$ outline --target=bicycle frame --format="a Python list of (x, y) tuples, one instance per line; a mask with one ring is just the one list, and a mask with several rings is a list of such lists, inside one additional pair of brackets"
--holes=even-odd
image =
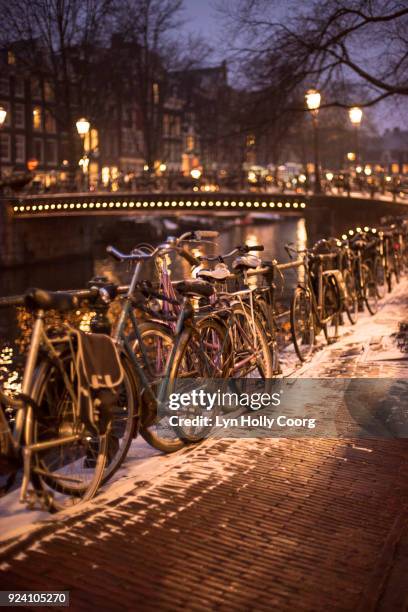
[[(15, 400), (1, 393), (1, 399), (8, 406), (17, 410), (14, 427), (11, 436), (13, 447), (16, 452), (22, 451), (24, 464), (23, 471), (23, 479), (20, 492), (20, 502), (26, 501), (31, 476), (32, 460), (32, 453), (53, 448), (79, 440), (81, 435), (76, 434), (42, 442), (33, 443), (34, 418), (34, 401), (33, 397), (34, 381), (34, 375), (41, 346), (44, 345), (58, 367), (64, 379), (64, 383), (72, 398), (73, 405), (77, 405), (75, 392), (60, 361), (58, 353), (45, 332), (44, 325), (44, 311), (37, 310), (24, 371), (20, 399)], [(74, 415), (79, 419), (79, 412)], [(61, 337), (58, 342), (62, 341)]]

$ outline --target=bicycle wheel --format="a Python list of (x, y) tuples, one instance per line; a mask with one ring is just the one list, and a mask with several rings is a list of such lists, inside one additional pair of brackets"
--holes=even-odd
[(358, 316), (358, 297), (356, 288), (356, 284), (354, 276), (350, 271), (346, 269), (343, 273), (344, 284), (346, 289), (346, 294), (344, 304), (344, 308), (351, 324), (355, 324), (357, 320)]
[[(38, 367), (35, 374), (32, 397), (38, 407), (31, 432), (32, 440), (27, 439), (26, 444), (58, 441), (58, 445), (36, 451), (33, 455), (31, 473), (32, 482), (37, 492), (45, 501), (51, 511), (56, 511), (90, 499), (94, 496), (102, 480), (106, 463), (108, 443), (108, 434), (100, 435), (90, 431), (78, 418), (79, 408), (76, 402), (76, 371), (71, 354), (64, 354), (57, 362), (43, 361)], [(76, 433), (77, 439), (72, 439)]]
[(120, 467), (126, 457), (133, 438), (137, 436), (137, 427), (138, 421), (137, 416), (140, 403), (140, 397), (134, 377), (131, 362), (124, 354), (120, 354), (124, 374), (124, 378), (122, 383), (117, 390), (117, 401), (112, 408), (111, 419), (111, 425), (108, 437), (107, 458), (106, 465), (101, 484), (105, 484)]
[[(144, 369), (154, 395), (156, 398), (163, 377), (166, 370), (166, 365), (174, 343), (174, 337), (172, 332), (166, 325), (151, 321), (139, 324), (139, 331), (141, 335), (146, 353), (148, 364)], [(167, 453), (174, 452), (184, 447), (184, 442), (169, 424), (168, 416), (159, 417), (156, 402), (151, 400), (139, 381), (139, 390), (142, 400), (141, 408), (142, 412), (141, 416), (140, 433), (147, 443), (157, 450)], [(132, 349), (143, 364), (141, 349), (135, 341)]]
[(363, 264), (362, 267), (362, 275), (363, 293), (364, 301), (370, 314), (373, 315), (377, 312), (378, 308), (378, 301), (377, 286), (375, 281), (371, 270), (367, 265)]
[(383, 299), (387, 291), (387, 276), (385, 268), (383, 261), (381, 257), (376, 257), (373, 268), (374, 272), (374, 279), (376, 283), (377, 295), (379, 299)]
[(332, 282), (326, 280), (323, 286), (323, 297), (322, 299), (323, 303), (322, 320), (329, 319), (323, 326), (324, 333), (328, 344), (334, 343), (338, 336), (338, 331), (340, 312), (340, 300), (339, 291), (336, 284), (335, 286)]
[(290, 314), (290, 318), (291, 332), (293, 344), (300, 361), (306, 361), (311, 354), (313, 350), (315, 336), (314, 329), (314, 325), (312, 299), (309, 292), (301, 287), (296, 287), (291, 303)]
[(271, 379), (274, 375), (274, 365), (273, 358), (269, 349), (268, 338), (264, 330), (261, 319), (255, 311), (252, 318), (250, 307), (239, 303), (232, 306), (232, 313), (230, 330), (230, 334), (234, 358), (232, 377), (239, 378), (247, 378), (245, 377)]
[[(227, 367), (223, 358), (231, 352), (226, 348), (230, 342), (225, 326), (219, 321), (212, 317), (207, 317), (197, 323), (196, 329), (186, 329), (177, 340), (177, 348), (170, 372), (167, 391), (168, 397), (176, 388), (178, 393), (182, 392), (187, 393), (193, 388), (197, 388), (198, 380), (203, 380), (203, 385), (208, 381), (219, 378), (223, 378)], [(211, 412), (211, 420), (198, 419), (190, 424), (182, 423), (173, 426), (178, 436), (188, 443), (197, 443), (209, 435), (213, 428), (212, 420), (218, 411), (216, 405)], [(194, 405), (184, 406), (183, 417), (192, 419), (205, 416), (203, 409)]]
[[(264, 331), (268, 340), (268, 344), (273, 364), (274, 374), (279, 374), (281, 371), (279, 360), (278, 330), (281, 331), (275, 323), (275, 314), (270, 304), (262, 297), (256, 299), (255, 303), (257, 315), (258, 315)], [(284, 347), (284, 334), (280, 333), (280, 345)]]

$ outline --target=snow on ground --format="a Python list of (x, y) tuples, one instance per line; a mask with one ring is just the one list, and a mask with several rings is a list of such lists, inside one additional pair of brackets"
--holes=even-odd
[[(97, 507), (103, 509), (109, 501), (135, 490), (144, 491), (149, 485), (166, 476), (168, 472), (189, 462), (191, 452), (195, 455), (200, 452), (200, 446), (193, 448), (189, 447), (171, 455), (164, 455), (153, 449), (139, 436), (133, 443), (125, 463), (110, 482), (105, 486), (94, 500), (52, 516), (48, 512), (27, 510), (25, 506), (19, 503), (19, 488), (15, 489), (0, 500), (0, 552), (7, 547), (6, 541), (24, 535), (35, 529), (40, 525), (54, 521), (60, 521), (82, 511), (87, 507)], [(323, 333), (319, 337), (317, 347), (312, 359), (307, 363), (300, 366), (291, 352), (287, 355), (285, 370), (287, 374), (296, 377), (316, 377), (334, 376), (328, 371), (328, 366), (333, 367), (334, 353), (345, 358), (358, 354), (358, 359), (364, 360), (369, 354), (371, 360), (384, 360), (404, 357), (401, 353), (397, 354), (389, 336), (397, 331), (399, 321), (408, 319), (408, 279), (404, 279), (380, 304), (378, 312), (373, 318), (367, 313), (360, 313), (358, 322), (354, 327), (346, 323), (340, 330), (339, 341), (330, 346), (325, 346)], [(204, 443), (206, 449), (217, 440), (209, 440)], [(235, 440), (233, 444), (245, 443), (245, 440)], [(338, 376), (348, 376), (347, 372)]]

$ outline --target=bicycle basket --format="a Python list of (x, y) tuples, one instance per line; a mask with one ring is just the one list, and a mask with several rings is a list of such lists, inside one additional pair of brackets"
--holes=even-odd
[(123, 381), (124, 371), (115, 344), (109, 336), (102, 334), (87, 333), (71, 328), (70, 332), (76, 339), (75, 347), (76, 353), (75, 357), (77, 374), (77, 385), (80, 413), (83, 420), (89, 427), (101, 434), (105, 433), (111, 420), (113, 408), (117, 402), (119, 388)]

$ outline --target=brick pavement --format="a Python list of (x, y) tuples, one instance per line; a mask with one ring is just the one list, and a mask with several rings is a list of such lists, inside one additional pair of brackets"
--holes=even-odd
[[(251, 439), (210, 441), (169, 458), (169, 468), (155, 478), (143, 481), (143, 474), (112, 484), (116, 495), (107, 492), (81, 511), (45, 522), (22, 538), (10, 541), (0, 558), (2, 588), (71, 590), (71, 609), (132, 610), (229, 610), (381, 611), (408, 610), (406, 575), (408, 556), (408, 531), (406, 527), (408, 451), (405, 440), (361, 440)], [(407, 361), (378, 361), (378, 342), (391, 332), (406, 311), (408, 294), (402, 286), (390, 297), (380, 313), (325, 351), (326, 359), (319, 357), (313, 367), (313, 375), (332, 375), (336, 369), (355, 376), (406, 376)], [(364, 341), (364, 326), (379, 333)], [(307, 367), (302, 375), (311, 375)]]

